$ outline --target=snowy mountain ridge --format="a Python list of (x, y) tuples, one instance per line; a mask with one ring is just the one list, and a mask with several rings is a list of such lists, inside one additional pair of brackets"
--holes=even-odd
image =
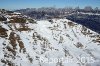
[[(100, 34), (97, 33), (79, 24), (73, 22), (67, 19), (53, 19), (51, 20), (44, 20), (36, 21), (36, 23), (28, 22), (28, 21), (25, 23), (9, 23), (8, 21), (7, 25), (5, 22), (0, 22), (0, 59), (0, 66), (68, 66), (66, 65), (73, 66), (100, 66)], [(64, 60), (60, 62), (52, 63), (42, 63), (45, 62), (45, 59), (49, 59), (51, 58), (64, 58)], [(71, 62), (63, 63), (63, 62), (69, 60), (74, 60)], [(85, 62), (81, 62), (83, 61), (79, 58), (84, 58), (82, 59), (86, 61)], [(40, 60), (41, 58), (45, 58), (41, 61)], [(90, 62), (89, 64), (88, 62), (88, 57)], [(66, 59), (67, 58), (69, 59)]]

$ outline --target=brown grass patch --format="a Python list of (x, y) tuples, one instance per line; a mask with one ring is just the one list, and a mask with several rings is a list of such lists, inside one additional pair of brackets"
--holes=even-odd
[(90, 35), (93, 34), (93, 32), (92, 34), (90, 30), (89, 30), (84, 26), (82, 26), (82, 28), (81, 33), (86, 36), (86, 35)]
[(92, 41), (95, 42), (96, 44), (96, 42), (100, 43), (100, 37)]
[(34, 20), (32, 19), (26, 19), (30, 22), (28, 23), (36, 23), (34, 24), (38, 23)]
[(6, 47), (8, 51), (12, 52), (15, 57), (16, 53), (15, 50), (8, 46)]
[(17, 44), (16, 43), (16, 39), (15, 34), (16, 33), (12, 32), (11, 31), (9, 39), (10, 41), (11, 46), (12, 44), (13, 49), (16, 49)]
[(0, 25), (0, 37), (7, 37), (8, 36), (6, 32), (7, 31), (4, 27), (3, 29)]
[(10, 22), (8, 23), (26, 23), (26, 19), (21, 17), (20, 18), (18, 17), (12, 17)]
[(27, 31), (31, 30), (31, 29), (27, 27), (23, 27), (21, 28), (17, 28), (18, 31)]
[(19, 49), (20, 53), (23, 48), (23, 52), (27, 52), (26, 51), (24, 47), (24, 44), (21, 40), (20, 36), (18, 34), (17, 36), (17, 40), (19, 44), (20, 50)]
[(68, 22), (68, 23), (69, 26), (73, 26), (76, 25), (72, 22)]

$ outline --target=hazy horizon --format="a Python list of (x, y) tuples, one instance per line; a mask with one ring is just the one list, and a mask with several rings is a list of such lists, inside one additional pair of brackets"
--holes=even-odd
[(84, 8), (85, 6), (89, 6), (94, 7), (92, 8), (99, 7), (100, 9), (100, 0), (94, 0), (96, 1), (92, 0), (83, 0), (85, 1), (79, 0), (1, 0), (0, 3), (0, 8), (7, 9), (12, 9), (10, 10), (19, 9), (31, 8), (35, 8), (46, 7), (54, 7), (58, 8), (71, 7), (75, 8), (75, 7), (79, 6), (80, 8)]

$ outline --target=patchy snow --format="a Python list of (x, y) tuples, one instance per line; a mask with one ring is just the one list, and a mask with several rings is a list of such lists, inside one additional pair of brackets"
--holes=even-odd
[[(8, 36), (9, 37), (4, 38), (0, 37), (0, 45), (1, 43), (0, 50), (0, 59), (7, 60), (11, 61), (13, 64), (13, 66), (15, 65), (22, 66), (68, 66), (100, 66), (100, 43), (92, 41), (98, 38), (100, 38), (100, 35), (94, 32), (89, 29), (84, 30), (85, 28), (83, 26), (66, 19), (53, 19), (52, 18), (53, 22), (50, 22), (46, 20), (37, 21), (37, 23), (35, 24), (32, 23), (24, 24), (33, 30), (25, 31), (19, 31), (15, 29), (20, 27), (20, 24), (14, 23), (16, 24), (5, 24), (1, 23), (0, 25), (4, 28), (8, 30), (7, 32)], [(13, 56), (12, 52), (9, 51), (5, 48), (8, 46), (12, 47), (10, 43), (9, 36), (11, 32), (13, 32), (20, 37), (20, 41), (22, 41), (24, 45), (25, 52), (23, 52), (24, 50), (19, 51), (20, 49), (18, 41), (16, 41), (17, 46), (16, 47), (15, 52), (16, 50), (16, 54), (17, 55)], [(51, 58), (55, 59), (64, 58), (63, 61), (59, 62), (51, 63), (53, 62), (45, 62), (45, 59), (49, 59)], [(8, 66), (8, 64), (6, 63), (0, 62), (0, 66)], [(40, 59), (43, 58), (45, 63), (41, 62)], [(7, 57), (3, 56), (6, 54), (9, 56)], [(7, 45), (3, 45), (4, 42)], [(86, 33), (88, 34), (83, 34)], [(84, 61), (85, 59), (85, 63)], [(11, 28), (13, 29), (10, 29)], [(93, 36), (95, 37), (92, 37)]]

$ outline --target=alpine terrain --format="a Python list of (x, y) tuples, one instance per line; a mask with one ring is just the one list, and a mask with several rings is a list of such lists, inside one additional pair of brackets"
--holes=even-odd
[(67, 19), (61, 18), (63, 19), (54, 19), (40, 20), (36, 20), (16, 12), (10, 14), (6, 13), (1, 13), (0, 18), (0, 66), (100, 66), (100, 34), (93, 31), (86, 27)]

